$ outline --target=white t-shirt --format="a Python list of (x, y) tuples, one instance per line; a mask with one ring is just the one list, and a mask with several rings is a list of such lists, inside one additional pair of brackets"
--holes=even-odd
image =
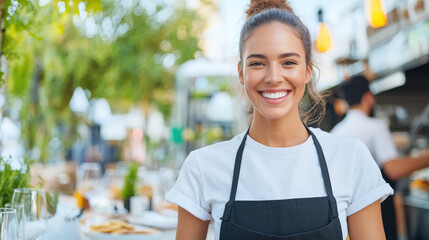
[(384, 121), (382, 120), (370, 117), (360, 110), (354, 109), (350, 109), (347, 114), (346, 117), (331, 130), (331, 133), (338, 135), (355, 137), (360, 139), (368, 148), (371, 154), (377, 163), (380, 168), (387, 160), (398, 157), (398, 152), (394, 144), (388, 127)]
[[(276, 148), (268, 147), (257, 142), (248, 136), (245, 145), (238, 184), (236, 200), (273, 200), (297, 198), (306, 198), (326, 196), (326, 191), (324, 185), (316, 149), (311, 137), (300, 145), (284, 148)], [(214, 224), (215, 239), (219, 239), (221, 221), (226, 203), (229, 199), (232, 182), (233, 171), (236, 153), (244, 135), (244, 132), (230, 140), (199, 149), (190, 153), (183, 165), (179, 176), (174, 186), (167, 195), (167, 200), (180, 206), (201, 220), (212, 220)], [(318, 129), (310, 128), (319, 140), (325, 156), (331, 181), (334, 196), (337, 202), (338, 211), (344, 239), (348, 236), (346, 217), (362, 209), (379, 199), (383, 200), (389, 195), (393, 194), (392, 188), (384, 181), (378, 168), (367, 149), (362, 142), (353, 138), (336, 136)]]

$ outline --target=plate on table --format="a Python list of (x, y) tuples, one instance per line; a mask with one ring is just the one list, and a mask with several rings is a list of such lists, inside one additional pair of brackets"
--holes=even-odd
[(145, 225), (146, 226), (153, 227), (161, 229), (172, 229), (177, 227), (177, 217), (171, 217), (160, 214), (154, 211), (146, 211), (141, 214), (142, 215), (136, 216), (131, 216), (127, 217), (127, 221), (133, 224)]
[(81, 225), (81, 232), (85, 239), (92, 240), (160, 240), (162, 237), (162, 233), (158, 230), (152, 228), (141, 226), (136, 226), (132, 224), (126, 223), (122, 221), (102, 219), (103, 218), (97, 218), (95, 219), (88, 219), (85, 223)]
[(159, 203), (158, 203), (156, 207), (155, 208), (157, 212), (168, 217), (172, 217), (177, 218), (178, 216), (178, 206), (175, 204), (170, 203), (168, 202), (164, 201)]

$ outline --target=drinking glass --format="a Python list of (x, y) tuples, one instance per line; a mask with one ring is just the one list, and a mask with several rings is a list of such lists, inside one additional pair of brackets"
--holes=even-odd
[(101, 165), (98, 163), (82, 163), (79, 168), (78, 172), (77, 173), (77, 188), (80, 193), (83, 194), (94, 189), (98, 187), (100, 187), (102, 178)]
[(3, 240), (23, 240), (18, 238), (18, 227), (16, 213), (15, 209), (9, 208), (0, 208), (0, 239)]
[(159, 170), (159, 181), (160, 186), (159, 186), (161, 194), (162, 200), (165, 200), (165, 197), (167, 193), (173, 186), (176, 180), (177, 174), (173, 169), (165, 167), (161, 167)]
[(12, 199), (12, 205), (23, 204), (24, 208), (25, 231), (24, 232), (25, 236), (25, 240), (39, 240), (43, 238), (47, 230), (47, 220), (48, 216), (47, 209), (46, 197), (45, 193), (43, 189), (23, 188), (15, 189)]
[(18, 232), (18, 239), (20, 239), (24, 240), (25, 238), (25, 223), (24, 206), (22, 203), (18, 203), (12, 204), (13, 203), (8, 203), (4, 205), (6, 206), (4, 207), (9, 208), (15, 209), (16, 213)]
[(122, 175), (118, 169), (107, 169), (104, 174), (103, 177), (103, 188), (108, 189), (111, 195), (112, 200), (113, 199), (120, 199), (120, 192), (123, 187), (123, 180), (124, 176)]
[(90, 207), (89, 198), (88, 194), (101, 186), (102, 175), (101, 170), (101, 165), (98, 163), (82, 163), (79, 168), (77, 172), (76, 185), (76, 190), (75, 195), (77, 199), (78, 207), (81, 208), (83, 207), (88, 208)]

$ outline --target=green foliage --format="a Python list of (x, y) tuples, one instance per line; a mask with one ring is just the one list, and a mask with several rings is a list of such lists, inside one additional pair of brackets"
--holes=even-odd
[[(46, 200), (47, 204), (47, 210), (50, 215), (53, 216), (56, 214), (56, 211), (59, 199), (59, 194), (60, 193), (56, 192), (52, 195), (48, 192), (45, 191)], [(45, 181), (42, 177), (39, 176), (39, 179), (38, 188), (43, 189), (44, 189)]]
[[(2, 52), (8, 57), (10, 68), (5, 85), (10, 103), (18, 99), (22, 104), (21, 110), (22, 140), (26, 149), (33, 152), (36, 160), (45, 162), (50, 160), (49, 144), (54, 136), (62, 140), (64, 149), (69, 148), (77, 136), (76, 127), (80, 120), (70, 111), (68, 106), (74, 90), (78, 86), (90, 91), (92, 97), (130, 104), (112, 111), (127, 112), (131, 105), (149, 106), (154, 105), (168, 118), (173, 104), (174, 73), (178, 65), (194, 57), (195, 53), (199, 51), (198, 42), (205, 23), (196, 10), (187, 9), (183, 0), (178, 0), (177, 4), (169, 5), (155, 1), (85, 0), (59, 1), (54, 0), (42, 7), (34, 0), (19, 0), (19, 6), (7, 18)], [(92, 32), (87, 28), (88, 22), (92, 22)], [(81, 10), (82, 2), (86, 8)], [(61, 13), (59, 5), (64, 6)]]
[(47, 209), (49, 213), (53, 216), (56, 214), (57, 207), (59, 199), (59, 193), (57, 192), (54, 193), (54, 195), (52, 195), (47, 192), (46, 193)]
[(5, 82), (3, 78), (4, 73), (0, 71), (0, 89), (2, 87)]
[(31, 29), (34, 23), (31, 20), (34, 15), (33, 14), (35, 10), (33, 2), (29, 0), (6, 0), (3, 7), (4, 9), (4, 19), (0, 19), (4, 22), (5, 29), (2, 42), (1, 51), (2, 49), (2, 55), (4, 54), (9, 60), (17, 57), (15, 50), (17, 49), (17, 42), (22, 40), (19, 38), (12, 37), (18, 32)]
[[(76, 79), (83, 87), (89, 89), (95, 97), (104, 97), (110, 99), (126, 99), (135, 102), (154, 102), (156, 90), (172, 90), (174, 86), (174, 70), (176, 66), (194, 57), (195, 52), (200, 50), (197, 45), (199, 33), (203, 30), (203, 24), (196, 12), (185, 8), (182, 1), (173, 6), (158, 4), (156, 9), (152, 12), (141, 5), (141, 1), (135, 1), (133, 6), (127, 7), (110, 0), (105, 6), (103, 13), (98, 19), (97, 24), (102, 25), (104, 19), (115, 16), (119, 19), (112, 27), (111, 39), (100, 45), (100, 38), (103, 38), (103, 33), (99, 36), (94, 37), (89, 43), (90, 49), (96, 49), (97, 59), (88, 59), (86, 66), (93, 71), (81, 72), (80, 79)], [(154, 104), (161, 105), (172, 104), (171, 99), (157, 99)], [(175, 13), (163, 20), (159, 19), (170, 10)], [(171, 60), (171, 66), (162, 64)], [(124, 13), (122, 17), (117, 16), (120, 11)], [(124, 34), (121, 29), (128, 29)]]
[(138, 178), (138, 173), (139, 163), (135, 161), (129, 163), (127, 175), (124, 178), (124, 186), (122, 190), (121, 191), (121, 195), (122, 199), (127, 199), (131, 197), (136, 195), (136, 185)]
[(10, 203), (12, 199), (13, 193), (16, 188), (20, 188), (29, 187), (30, 174), (29, 171), (31, 163), (26, 157), (23, 164), (21, 165), (20, 169), (14, 169), (12, 165), (12, 159), (9, 157), (0, 157), (0, 206), (4, 206), (6, 203)]

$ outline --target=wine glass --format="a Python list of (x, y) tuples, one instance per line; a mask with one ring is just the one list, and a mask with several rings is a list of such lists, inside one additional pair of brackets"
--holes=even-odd
[(77, 173), (77, 188), (79, 192), (80, 193), (84, 195), (87, 192), (92, 190), (98, 187), (100, 187), (102, 176), (101, 169), (101, 165), (98, 163), (82, 163), (79, 168), (78, 172)]
[(78, 207), (81, 208), (83, 207), (88, 208), (90, 207), (89, 198), (90, 193), (98, 189), (101, 185), (102, 176), (101, 169), (101, 165), (98, 163), (82, 163), (79, 168), (77, 172), (77, 178), (75, 195), (77, 199)]
[(162, 200), (165, 200), (165, 197), (167, 193), (173, 186), (176, 180), (177, 174), (173, 169), (165, 167), (161, 167), (159, 170), (159, 181), (160, 187), (159, 187), (161, 192)]
[(11, 208), (0, 208), (0, 239), (3, 240), (23, 240), (19, 238), (18, 237), (18, 226), (16, 214), (16, 210)]
[(4, 205), (6, 206), (4, 207), (9, 208), (15, 209), (16, 213), (18, 234), (18, 239), (20, 239), (24, 240), (25, 238), (25, 223), (24, 206), (22, 203), (18, 203), (12, 204), (13, 203), (8, 203)]
[(38, 240), (42, 239), (45, 234), (47, 230), (47, 216), (48, 218), (46, 197), (45, 193), (43, 189), (23, 188), (15, 189), (12, 199), (12, 205), (23, 204), (24, 208), (25, 231), (25, 240)]

